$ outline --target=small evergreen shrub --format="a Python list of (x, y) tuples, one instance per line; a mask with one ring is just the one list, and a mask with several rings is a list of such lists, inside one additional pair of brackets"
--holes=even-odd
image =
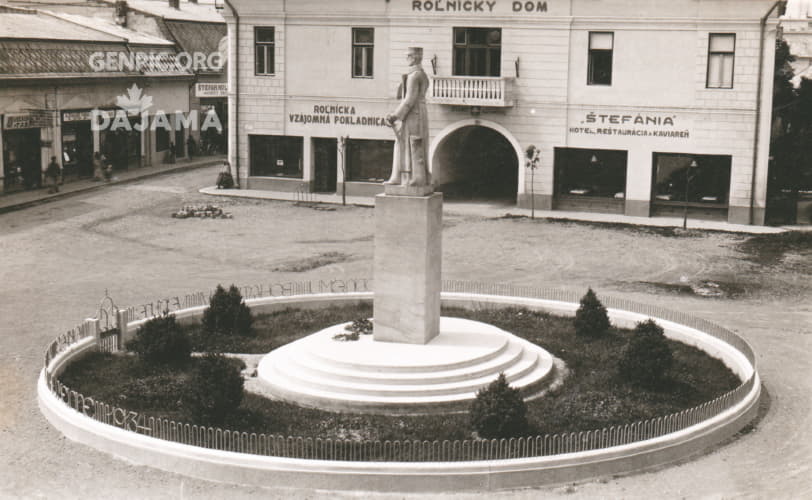
[(232, 284), (227, 292), (222, 286), (218, 285), (210, 300), (210, 305), (204, 312), (202, 320), (203, 332), (209, 335), (232, 336), (236, 335), (245, 336), (254, 336), (256, 332), (252, 329), (253, 317), (250, 310), (243, 301), (238, 288)]
[(581, 298), (579, 307), (576, 312), (574, 323), (576, 335), (583, 337), (589, 337), (596, 338), (605, 334), (611, 326), (606, 309), (597, 297), (593, 290), (589, 288), (586, 294)]
[(125, 344), (128, 350), (134, 352), (141, 362), (151, 365), (183, 365), (191, 358), (191, 344), (188, 336), (175, 321), (175, 316), (171, 314), (165, 314), (159, 317), (152, 318), (139, 327), (134, 338)]
[(182, 404), (190, 418), (209, 424), (223, 424), (227, 416), (237, 409), (242, 402), (244, 382), (238, 363), (219, 354), (209, 353), (197, 361), (188, 380), (182, 400)]
[(499, 377), (487, 387), (479, 390), (476, 397), (470, 406), (469, 416), (472, 427), (476, 430), (480, 437), (491, 439), (496, 438), (509, 438), (523, 435), (527, 429), (527, 422), (526, 417), (527, 407), (518, 389), (509, 387), (504, 373), (500, 373)]
[(668, 372), (673, 364), (673, 355), (668, 345), (662, 328), (651, 319), (637, 324), (624, 350), (619, 363), (619, 372), (626, 380), (648, 388), (660, 388), (667, 379)]

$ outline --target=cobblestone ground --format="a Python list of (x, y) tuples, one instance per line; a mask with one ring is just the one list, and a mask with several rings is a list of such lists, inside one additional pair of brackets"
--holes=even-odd
[[(205, 482), (130, 464), (62, 438), (42, 417), (36, 405), (35, 384), (48, 341), (93, 314), (106, 289), (119, 305), (132, 305), (224, 284), (245, 284), (338, 277), (368, 277), (371, 273), (373, 212), (368, 208), (348, 207), (320, 210), (276, 202), (206, 198), (196, 190), (216, 178), (216, 168), (164, 176), (88, 194), (0, 216), (0, 238), (2, 283), (0, 353), (0, 497), (16, 498), (366, 498), (371, 495), (249, 488)], [(585, 290), (590, 285), (599, 293), (625, 293), (632, 299), (690, 311), (738, 331), (756, 347), (770, 406), (754, 430), (698, 458), (654, 471), (554, 487), (476, 495), (448, 494), (444, 498), (812, 498), (812, 442), (809, 438), (812, 385), (809, 355), (812, 342), (812, 258), (809, 253), (791, 253), (767, 263), (754, 263), (737, 247), (746, 237), (719, 232), (674, 238), (652, 231), (512, 219), (492, 219), (447, 213), (445, 220), (443, 269), (446, 278), (504, 282)], [(233, 214), (233, 219), (174, 219), (169, 216), (184, 203), (214, 202)], [(713, 279), (734, 292), (734, 298), (706, 299), (679, 292), (679, 286)]]

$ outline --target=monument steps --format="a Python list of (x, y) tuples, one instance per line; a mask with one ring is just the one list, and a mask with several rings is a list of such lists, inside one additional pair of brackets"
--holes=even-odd
[(257, 375), (264, 394), (300, 405), (335, 411), (358, 411), (372, 413), (428, 413), (460, 410), (467, 407), (480, 389), (491, 383), (503, 372), (511, 386), (520, 389), (526, 397), (534, 397), (548, 386), (554, 373), (553, 357), (542, 348), (491, 325), (458, 318), (441, 318), (441, 334), (424, 345), (409, 345), (376, 341), (370, 336), (362, 336), (356, 341), (337, 341), (332, 337), (346, 325), (333, 326), (275, 350), (264, 357), (258, 366)]
[[(390, 396), (355, 394), (350, 398), (346, 393), (340, 393), (310, 388), (305, 389), (291, 385), (287, 382), (278, 385), (273, 392), (273, 398), (287, 401), (305, 407), (309, 407), (332, 411), (347, 411), (365, 413), (400, 414), (420, 414), (467, 411), (472, 401), (476, 396), (476, 391), (464, 393), (411, 396), (402, 395)], [(521, 377), (510, 382), (511, 386), (519, 389), (527, 399), (533, 399), (550, 384), (555, 374), (552, 364), (548, 367), (543, 363), (537, 363), (533, 370)], [(493, 381), (495, 377), (483, 383), (483, 387)]]
[(427, 374), (424, 378), (412, 377), (407, 380), (373, 380), (356, 377), (362, 381), (341, 380), (326, 373), (320, 376), (298, 369), (302, 368), (290, 362), (274, 368), (270, 376), (287, 379), (288, 383), (296, 384), (302, 391), (310, 388), (332, 392), (356, 395), (391, 396), (418, 396), (438, 394), (453, 394), (473, 392), (495, 380), (500, 371), (504, 372), (507, 379), (511, 382), (521, 378), (532, 370), (538, 362), (538, 356), (531, 352), (524, 352), (519, 360), (504, 370), (491, 371), (483, 374), (460, 377), (453, 381), (449, 381), (444, 377), (434, 378), (435, 373)]
[(373, 381), (377, 384), (403, 384), (426, 383), (434, 384), (456, 382), (487, 376), (506, 370), (515, 365), (524, 354), (524, 347), (518, 343), (508, 342), (505, 349), (481, 363), (467, 363), (461, 367), (432, 366), (418, 371), (419, 367), (414, 367), (413, 371), (390, 372), (383, 367), (372, 369), (363, 365), (341, 364), (337, 366), (328, 360), (305, 353), (295, 356), (289, 356), (280, 360), (281, 364), (276, 370), (287, 374), (292, 370), (304, 377), (311, 378), (329, 377), (348, 382)]
[[(462, 348), (472, 345), (472, 339), (478, 340), (487, 339), (480, 343), (482, 352), (456, 360), (439, 358), (431, 363), (398, 364), (398, 359), (393, 360), (384, 358), (366, 359), (361, 363), (352, 358), (346, 358), (339, 354), (340, 345), (335, 349), (326, 349), (306, 347), (296, 343), (282, 347), (297, 349), (296, 356), (306, 352), (320, 365), (328, 365), (337, 369), (345, 368), (354, 371), (363, 370), (369, 373), (400, 373), (436, 371), (446, 371), (480, 365), (500, 356), (507, 350), (511, 343), (507, 336), (484, 336), (479, 332), (465, 330), (463, 326), (458, 326), (453, 331), (444, 330), (443, 336), (432, 340), (431, 345), (438, 347), (444, 345), (452, 347), (458, 346)], [(344, 332), (344, 325), (337, 325), (318, 333), (321, 337), (313, 337), (313, 341), (323, 341), (323, 337), (328, 337)], [(422, 346), (400, 345), (399, 349), (409, 360), (409, 352), (425, 351)], [(357, 344), (348, 341), (345, 346), (364, 345), (373, 341), (372, 336), (361, 336)], [(453, 323), (465, 325), (468, 320), (456, 318), (444, 318), (444, 326)], [(462, 343), (455, 344), (461, 337)]]

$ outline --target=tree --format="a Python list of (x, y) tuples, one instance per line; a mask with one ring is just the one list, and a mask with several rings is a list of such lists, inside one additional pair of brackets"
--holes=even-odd
[(210, 300), (210, 305), (204, 312), (202, 320), (204, 333), (228, 336), (236, 335), (251, 336), (255, 333), (252, 328), (253, 318), (250, 310), (244, 303), (238, 288), (232, 284), (227, 292), (222, 286), (218, 285)]
[(576, 335), (584, 337), (589, 337), (596, 338), (605, 334), (611, 325), (608, 317), (607, 310), (599, 300), (593, 290), (589, 288), (586, 294), (581, 298), (579, 307), (576, 312), (574, 323)]
[(469, 415), (472, 426), (482, 438), (508, 438), (522, 435), (527, 430), (526, 405), (518, 389), (509, 387), (504, 373), (500, 373), (499, 377), (487, 387), (479, 390), (471, 405)]
[(812, 81), (802, 78), (798, 87), (794, 88), (792, 82), (794, 75), (791, 63), (795, 58), (791, 54), (789, 45), (783, 39), (776, 42), (776, 53), (774, 71), (774, 84), (772, 108), (773, 123), (770, 147), (770, 155), (772, 159), (768, 176), (768, 214), (771, 223), (791, 223), (795, 222), (796, 202), (799, 190), (812, 190)]
[(175, 315), (165, 314), (163, 316), (152, 318), (139, 327), (134, 338), (127, 343), (126, 348), (130, 351), (134, 352), (141, 362), (152, 365), (180, 365), (189, 361), (191, 354), (191, 344), (188, 336), (175, 321)]
[(187, 383), (182, 400), (183, 405), (190, 417), (207, 423), (222, 424), (228, 415), (238, 408), (242, 401), (244, 382), (240, 370), (234, 362), (220, 354), (209, 353), (197, 362)]
[(649, 388), (659, 388), (667, 381), (668, 372), (673, 363), (673, 355), (668, 345), (662, 328), (652, 318), (637, 324), (625, 348), (619, 364), (620, 374), (627, 380), (638, 385)]

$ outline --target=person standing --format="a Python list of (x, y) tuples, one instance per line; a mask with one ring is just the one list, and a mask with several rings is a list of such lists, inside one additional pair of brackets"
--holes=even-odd
[(47, 167), (45, 172), (46, 182), (49, 186), (49, 193), (55, 193), (59, 192), (59, 186), (58, 186), (61, 169), (60, 165), (57, 162), (56, 156), (52, 156), (50, 162)]
[(101, 155), (98, 151), (94, 153), (92, 162), (93, 170), (93, 181), (101, 181), (103, 176), (103, 167)]

